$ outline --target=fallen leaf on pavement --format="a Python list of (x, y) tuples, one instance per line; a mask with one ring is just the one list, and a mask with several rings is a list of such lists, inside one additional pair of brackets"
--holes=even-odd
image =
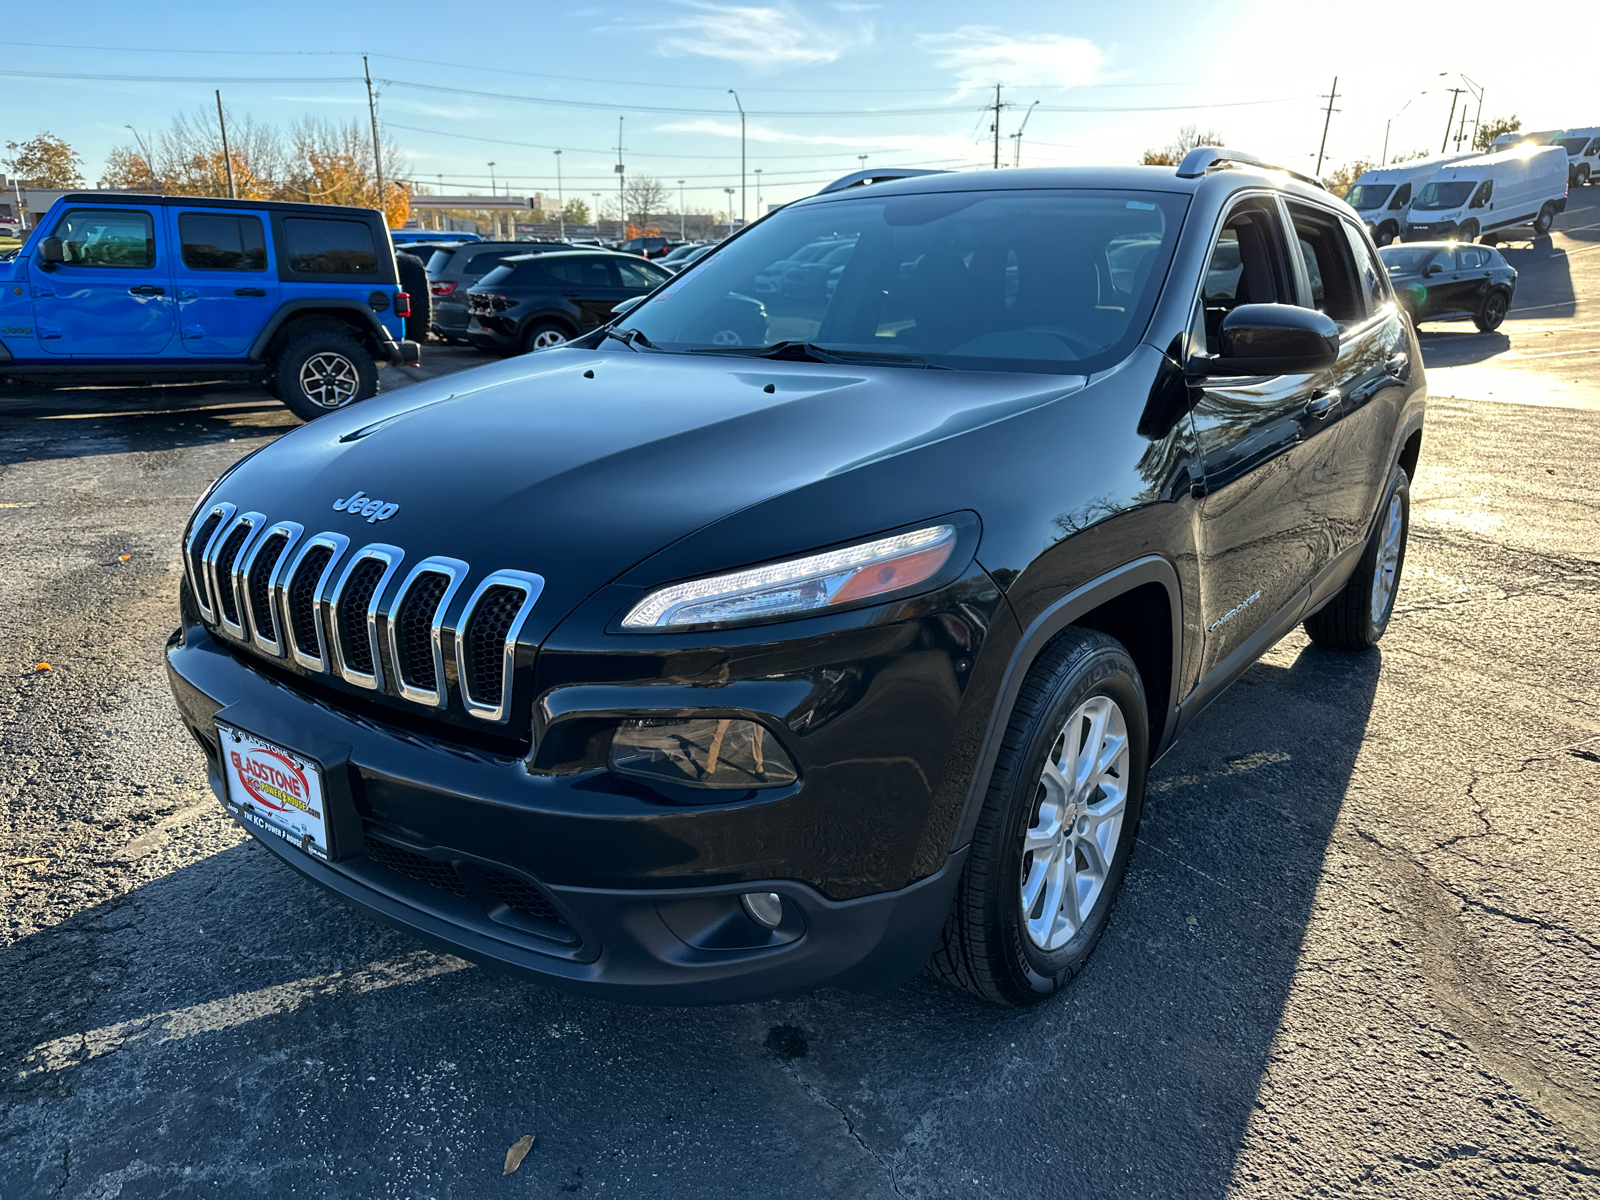
[(50, 663), (46, 662), (37, 662), (35, 668), (36, 672), (46, 672), (53, 669)]
[(40, 857), (24, 858), (7, 860), (6, 865), (10, 867), (17, 867), (45, 863), (47, 859)]
[(118, 556), (120, 562), (126, 562), (131, 559), (131, 555), (124, 554)]
[(535, 1139), (534, 1135), (524, 1135), (510, 1147), (506, 1154), (503, 1175), (508, 1175), (515, 1172), (519, 1167), (534, 1143)]

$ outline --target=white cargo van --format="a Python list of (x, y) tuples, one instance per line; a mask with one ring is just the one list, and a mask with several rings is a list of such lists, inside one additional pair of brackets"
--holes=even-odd
[(1398, 239), (1414, 192), (1442, 167), (1477, 157), (1477, 151), (1469, 154), (1448, 154), (1413, 160), (1367, 171), (1356, 180), (1344, 197), (1362, 219), (1377, 245), (1385, 246)]
[(1550, 144), (1564, 147), (1568, 157), (1569, 185), (1574, 186), (1584, 186), (1593, 180), (1600, 181), (1600, 126), (1569, 129), (1556, 132)]
[(1535, 235), (1547, 234), (1556, 214), (1566, 209), (1567, 189), (1567, 152), (1559, 146), (1521, 145), (1500, 153), (1484, 155), (1439, 169), (1415, 191), (1402, 234), (1403, 241), (1457, 240), (1467, 242), (1519, 225), (1531, 225)]

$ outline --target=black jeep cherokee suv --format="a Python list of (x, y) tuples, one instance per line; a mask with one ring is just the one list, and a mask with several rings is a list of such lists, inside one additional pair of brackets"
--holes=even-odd
[[(1360, 651), (1384, 634), (1402, 565), (1425, 398), (1418, 346), (1358, 217), (1317, 183), (1207, 147), (1178, 167), (855, 175), (754, 225), (603, 329), (566, 347), (414, 387), (315, 422), (239, 463), (198, 503), (185, 534), (182, 624), (169, 646), (170, 682), (221, 798), (253, 834), (295, 868), (359, 906), (453, 952), (581, 992), (659, 1003), (721, 1002), (834, 985), (883, 988), (922, 966), (1000, 1003), (1046, 998), (1077, 972), (1107, 923), (1135, 837), (1148, 767), (1220, 691), (1298, 622), (1318, 644)], [(729, 305), (748, 307), (756, 276), (817, 242), (851, 248), (832, 284), (766, 307), (760, 336), (718, 340)]]

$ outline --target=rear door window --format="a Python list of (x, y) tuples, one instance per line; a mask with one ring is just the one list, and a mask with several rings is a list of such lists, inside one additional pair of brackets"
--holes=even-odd
[(290, 270), (299, 274), (354, 275), (376, 275), (378, 271), (377, 251), (370, 227), (363, 221), (333, 218), (285, 217), (283, 221), (285, 252)]
[(617, 267), (622, 287), (633, 289), (648, 289), (654, 287), (668, 277), (667, 273), (647, 263), (617, 262)]
[(194, 270), (261, 272), (267, 268), (264, 227), (260, 217), (245, 214), (188, 212), (179, 214), (178, 221), (182, 261), (185, 267)]
[(600, 257), (570, 256), (565, 255), (541, 261), (539, 265), (560, 282), (582, 288), (609, 288), (618, 286), (612, 267), (612, 260)]
[(141, 269), (153, 267), (156, 260), (153, 218), (150, 213), (139, 209), (76, 209), (63, 213), (51, 234), (62, 242), (64, 264), (72, 267)]
[(1309, 306), (1321, 311), (1341, 325), (1348, 325), (1363, 320), (1368, 313), (1365, 297), (1357, 278), (1349, 240), (1342, 231), (1342, 224), (1337, 217), (1306, 205), (1291, 202), (1287, 205), (1309, 285)]

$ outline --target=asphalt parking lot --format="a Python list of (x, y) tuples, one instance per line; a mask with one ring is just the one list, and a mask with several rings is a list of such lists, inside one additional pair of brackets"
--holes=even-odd
[[(1091, 967), (1060, 1001), (1021, 1014), (984, 1007), (924, 976), (883, 996), (836, 993), (717, 1009), (652, 1010), (568, 997), (430, 953), (329, 898), (248, 840), (208, 794), (201, 757), (175, 720), (161, 665), (180, 575), (177, 535), (196, 495), (228, 464), (296, 423), (263, 392), (199, 386), (0, 394), (0, 843), (6, 927), (0, 931), (0, 1197), (248, 1196), (1175, 1197), (1600, 1195), (1600, 670), (1600, 186), (1575, 193), (1552, 238), (1501, 247), (1522, 274), (1512, 316), (1495, 335), (1455, 322), (1423, 327), (1432, 399), (1397, 616), (1378, 654), (1320, 652), (1296, 631), (1249, 672), (1155, 770), (1125, 893)], [(423, 376), (479, 362), (475, 351), (430, 348)], [(516, 1175), (501, 1176), (506, 1148), (528, 1133), (536, 1142)]]

